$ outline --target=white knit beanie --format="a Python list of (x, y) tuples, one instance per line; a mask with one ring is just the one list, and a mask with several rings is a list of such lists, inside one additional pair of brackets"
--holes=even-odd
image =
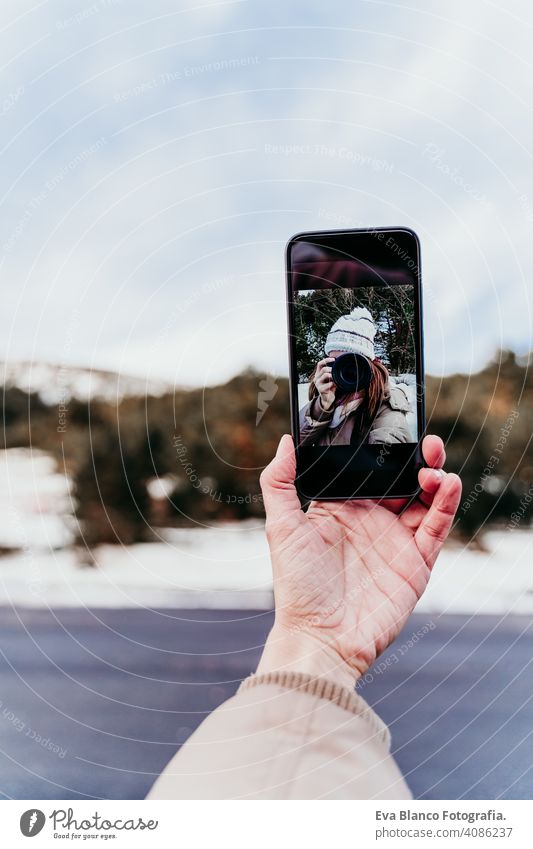
[(375, 360), (374, 341), (376, 329), (371, 313), (365, 307), (356, 307), (350, 313), (339, 318), (335, 323), (328, 334), (325, 346), (326, 356), (332, 351), (339, 351), (360, 354), (367, 357), (371, 360)]

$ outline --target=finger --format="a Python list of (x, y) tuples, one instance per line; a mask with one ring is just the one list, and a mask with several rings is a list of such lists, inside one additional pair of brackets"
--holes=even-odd
[(276, 455), (269, 465), (264, 469), (260, 477), (260, 481), (268, 524), (271, 529), (274, 525), (284, 523), (291, 526), (304, 520), (304, 517), (294, 483), (296, 468), (294, 445), (291, 436), (284, 435), (279, 444)]
[[(422, 468), (419, 472), (418, 478), (422, 490), (418, 495), (418, 499), (425, 507), (429, 507), (433, 501), (433, 497), (440, 484), (443, 476), (437, 473), (442, 470), (446, 457), (443, 440), (435, 435), (427, 435), (422, 442), (422, 450), (424, 458), (430, 468)], [(398, 514), (403, 512), (410, 499), (385, 499), (380, 503), (391, 512)]]
[[(443, 469), (433, 469), (423, 468), (419, 470), (418, 477), (420, 488), (416, 500), (412, 501), (407, 510), (403, 511), (401, 519), (404, 525), (414, 531), (418, 528), (428, 509), (432, 504), (435, 494), (445, 476)], [(400, 512), (400, 509), (393, 509), (393, 512)], [(408, 502), (403, 501), (403, 507)]]
[(439, 488), (445, 476), (445, 472), (440, 468), (421, 468), (418, 474), (418, 478), (421, 490), (418, 496), (419, 500), (427, 507), (431, 506), (435, 494)]
[(407, 504), (410, 499), (404, 498), (388, 498), (386, 497), (381, 499), (377, 499), (376, 502), (391, 512), (397, 514), (401, 513)]
[(416, 533), (414, 539), (420, 553), (429, 567), (433, 566), (443, 544), (450, 531), (460, 500), (462, 487), (460, 478), (452, 472), (444, 475), (431, 504)]
[(422, 452), (424, 459), (429, 467), (434, 468), (441, 468), (445, 465), (446, 456), (444, 444), (441, 438), (435, 435), (426, 435), (422, 442)]

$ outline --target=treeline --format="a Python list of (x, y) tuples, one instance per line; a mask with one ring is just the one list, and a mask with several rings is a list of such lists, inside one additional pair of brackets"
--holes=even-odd
[(354, 307), (366, 307), (372, 315), (377, 331), (374, 341), (375, 352), (393, 375), (416, 372), (415, 346), (412, 328), (414, 324), (414, 308), (411, 285), (398, 285), (393, 287), (376, 287), (321, 289), (306, 293), (299, 293), (294, 304), (295, 326), (294, 330), (297, 367), (300, 382), (307, 382), (316, 365), (324, 356), (324, 346), (329, 331), (339, 318), (350, 313)]
[[(80, 536), (89, 547), (105, 542), (127, 544), (156, 538), (158, 526), (201, 524), (263, 516), (263, 508), (258, 479), (261, 470), (274, 454), (280, 434), (289, 430), (287, 380), (269, 378), (250, 370), (221, 386), (187, 391), (183, 390), (160, 397), (129, 397), (117, 402), (68, 400), (60, 420), (58, 408), (47, 406), (38, 396), (10, 386), (4, 390), (4, 447), (32, 446), (55, 454), (60, 469), (71, 475)], [(526, 361), (518, 361), (512, 353), (503, 352), (479, 374), (427, 379), (428, 430), (441, 435), (446, 444), (449, 468), (462, 476), (464, 491), (456, 530), (466, 538), (473, 538), (492, 523), (508, 524), (519, 511), (524, 525), (530, 521), (528, 494), (533, 484), (533, 377)]]

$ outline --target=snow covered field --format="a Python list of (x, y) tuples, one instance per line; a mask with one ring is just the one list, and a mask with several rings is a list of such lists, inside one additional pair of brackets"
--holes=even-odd
[[(52, 461), (45, 455), (19, 450), (0, 453), (0, 547), (16, 549), (0, 557), (0, 604), (23, 606), (197, 607), (258, 609), (272, 607), (270, 567), (266, 542), (260, 523), (249, 522), (202, 529), (167, 530), (159, 542), (126, 547), (102, 546), (96, 552), (97, 568), (82, 567), (68, 545), (73, 531), (62, 518), (69, 505), (68, 482), (54, 471)], [(422, 611), (460, 613), (533, 613), (533, 531), (492, 531), (484, 537), (489, 552), (479, 552), (451, 544), (445, 548), (434, 571), (429, 588), (418, 607)]]

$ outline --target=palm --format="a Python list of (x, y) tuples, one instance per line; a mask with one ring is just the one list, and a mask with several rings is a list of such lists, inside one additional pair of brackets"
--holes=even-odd
[[(263, 487), (267, 517), (267, 532), (272, 556), (276, 602), (276, 622), (283, 632), (310, 637), (313, 644), (318, 643), (357, 672), (363, 672), (398, 634), (426, 587), (432, 566), (449, 531), (460, 499), (461, 487), (459, 477), (425, 468), (418, 473), (422, 490), (418, 500), (407, 506), (405, 501), (314, 502), (305, 515), (301, 510), (294, 486), (294, 450), (290, 439), (284, 437), (275, 460), (263, 474)], [(425, 437), (422, 451), (428, 466), (439, 469), (444, 461), (444, 448), (439, 437)]]
[(396, 637), (427, 585), (430, 571), (414, 541), (414, 532), (426, 508), (415, 503), (400, 516), (383, 506), (367, 501), (338, 503), (317, 503), (311, 506), (303, 522), (286, 541), (288, 547), (284, 551), (291, 556), (291, 571), (277, 582), (276, 605), (280, 622), (293, 629), (311, 631), (315, 637), (334, 648), (344, 660), (360, 669), (367, 668)]

